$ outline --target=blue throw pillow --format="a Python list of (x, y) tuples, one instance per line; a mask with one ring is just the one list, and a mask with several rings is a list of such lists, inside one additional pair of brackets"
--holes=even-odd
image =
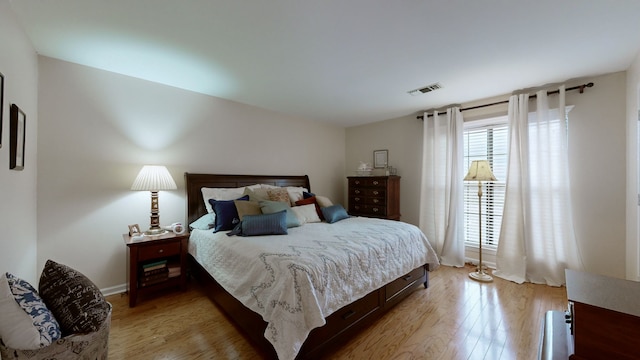
[(334, 223), (343, 219), (350, 218), (343, 206), (338, 204), (327, 207), (321, 209), (324, 217), (327, 223)]
[(286, 210), (286, 220), (288, 228), (297, 227), (301, 225), (299, 220), (295, 214), (292, 210), (289, 204), (284, 202), (263, 200), (259, 202), (261, 210), (263, 214), (269, 214)]
[[(209, 203), (210, 203), (215, 214), (215, 219), (214, 232), (226, 230), (232, 230), (236, 224), (240, 222), (238, 213), (235, 205), (234, 200), (221, 200), (209, 199)], [(246, 195), (235, 200), (241, 200), (248, 201), (250, 196)]]
[(240, 226), (240, 231), (239, 235), (244, 236), (271, 235), (284, 235), (288, 234), (286, 219), (286, 210), (282, 210), (282, 211), (270, 214), (252, 215), (246, 215), (244, 216)]
[(310, 198), (315, 196), (315, 194), (313, 193), (308, 192), (304, 191), (303, 192), (303, 199), (305, 199)]
[(8, 272), (0, 275), (0, 327), (0, 337), (7, 347), (25, 350), (35, 350), (53, 343), (62, 337), (62, 332), (59, 324), (52, 313), (36, 290), (27, 282)]

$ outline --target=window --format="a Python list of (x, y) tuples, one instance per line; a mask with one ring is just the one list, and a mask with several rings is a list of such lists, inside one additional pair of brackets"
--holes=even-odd
[[(464, 174), (468, 173), (468, 168), (473, 160), (488, 160), (491, 165), (494, 174), (498, 181), (482, 183), (482, 242), (483, 247), (496, 249), (498, 244), (503, 213), (508, 157), (508, 121), (507, 116), (467, 122), (464, 125)], [(479, 236), (478, 211), (478, 182), (464, 181), (464, 223), (465, 245), (478, 247)]]

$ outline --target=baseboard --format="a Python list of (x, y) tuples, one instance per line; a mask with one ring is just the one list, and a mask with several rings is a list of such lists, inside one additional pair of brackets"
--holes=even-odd
[(127, 283), (115, 286), (103, 289), (101, 289), (103, 296), (108, 296), (117, 294), (124, 293), (127, 291)]

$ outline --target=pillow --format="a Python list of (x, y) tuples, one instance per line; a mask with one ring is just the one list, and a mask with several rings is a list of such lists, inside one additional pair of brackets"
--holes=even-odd
[(332, 206), (333, 204), (329, 198), (324, 196), (316, 196), (316, 200), (318, 204), (320, 207), (321, 208)]
[(281, 202), (277, 201), (260, 201), (259, 203), (263, 214), (269, 214), (286, 210), (286, 222), (288, 228), (300, 226), (300, 222), (295, 214), (292, 210), (288, 203)]
[(209, 200), (211, 199), (218, 200), (233, 200), (238, 198), (242, 196), (245, 189), (245, 187), (241, 187), (237, 188), (202, 188), (201, 190), (207, 211), (207, 212), (212, 213), (213, 211), (211, 204)]
[(245, 215), (257, 215), (262, 214), (259, 203), (256, 201), (250, 201), (234, 200), (234, 204), (235, 204), (238, 215), (240, 221), (242, 221)]
[(215, 219), (214, 232), (225, 230), (229, 230), (233, 229), (236, 224), (240, 221), (239, 217), (234, 201), (239, 200), (247, 201), (250, 197), (246, 195), (241, 197), (234, 200), (220, 200), (208, 199), (212, 207), (215, 214)]
[(286, 209), (275, 213), (256, 215), (246, 215), (240, 224), (234, 230), (238, 235), (245, 236), (270, 235), (285, 235), (288, 233), (286, 221), (287, 215)]
[(63, 336), (79, 333), (88, 333), (97, 331), (108, 316), (110, 307), (99, 289), (94, 283), (81, 273), (67, 266), (55, 262), (51, 260), (47, 260), (41, 275), (39, 283), (39, 291), (40, 295), (59, 323), (62, 331)]
[(317, 198), (315, 197), (310, 197), (310, 198), (299, 200), (294, 203), (298, 206), (313, 204), (314, 204), (316, 211), (318, 216), (321, 221), (324, 220), (324, 216), (318, 203), (317, 202)]
[(269, 195), (267, 194), (267, 190), (262, 188), (253, 189), (249, 188), (246, 188), (243, 193), (243, 195), (248, 195), (250, 201), (254, 201), (269, 200)]
[(291, 206), (294, 206), (296, 201), (301, 200), (304, 198), (304, 193), (308, 190), (302, 187), (298, 187), (288, 186), (290, 187), (286, 187), (290, 201)]
[(205, 230), (213, 229), (215, 220), (213, 216), (214, 215), (213, 213), (209, 214), (209, 213), (202, 216), (201, 217), (190, 224), (189, 223), (189, 227), (192, 231), (194, 229)]
[(315, 204), (307, 204), (309, 205), (296, 206), (291, 208), (296, 215), (301, 224), (317, 222), (322, 222), (318, 215)]
[(290, 205), (290, 198), (288, 192), (286, 188), (278, 188), (274, 189), (268, 189), (267, 192), (269, 199), (267, 200), (284, 202)]
[(337, 204), (338, 205), (334, 205), (327, 207), (321, 209), (325, 219), (327, 223), (334, 223), (341, 220), (349, 218), (349, 216), (346, 211), (341, 205)]
[(0, 278), (0, 337), (6, 346), (10, 348), (26, 350), (35, 350), (51, 344), (61, 338), (61, 329), (55, 318), (35, 289), (27, 282), (9, 273), (5, 273)]

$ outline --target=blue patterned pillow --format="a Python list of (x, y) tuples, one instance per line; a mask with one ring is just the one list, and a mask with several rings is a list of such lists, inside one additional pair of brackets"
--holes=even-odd
[(7, 347), (24, 350), (34, 350), (49, 345), (62, 337), (60, 326), (37, 292), (29, 283), (7, 272), (0, 277), (0, 336)]
[(333, 223), (350, 217), (342, 205), (337, 204), (328, 207), (320, 208), (327, 223)]
[[(215, 214), (215, 219), (214, 232), (226, 230), (232, 230), (235, 225), (239, 223), (239, 216), (235, 205), (234, 200), (219, 200), (209, 199), (209, 201)], [(249, 195), (245, 195), (235, 200), (240, 200), (249, 201)]]
[(288, 234), (286, 219), (286, 210), (282, 210), (282, 211), (270, 214), (252, 215), (245, 215), (240, 225), (240, 231), (239, 235), (244, 236), (269, 235), (284, 235)]

